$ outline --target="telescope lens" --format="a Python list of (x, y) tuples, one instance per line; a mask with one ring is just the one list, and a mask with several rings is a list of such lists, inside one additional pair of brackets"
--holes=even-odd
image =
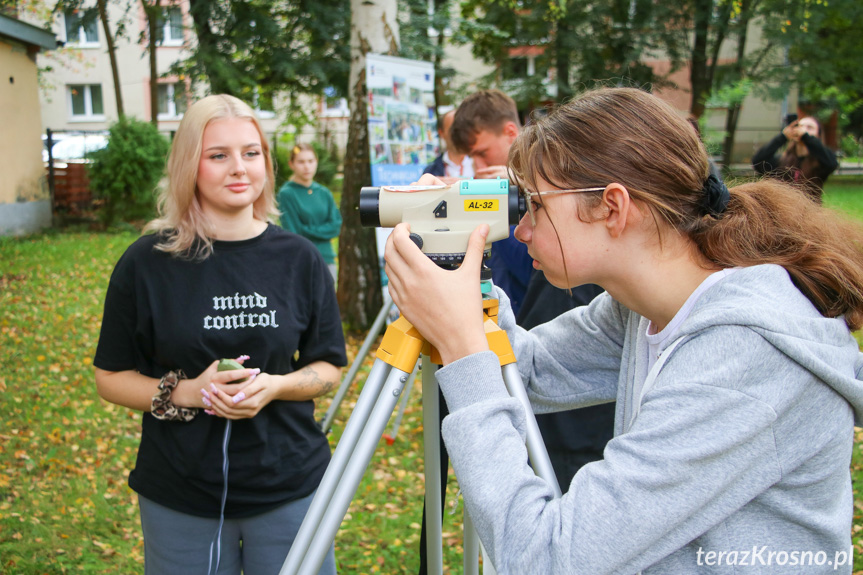
[(360, 193), (359, 204), (360, 220), (363, 227), (380, 227), (379, 201), (380, 195), (380, 187), (363, 187)]

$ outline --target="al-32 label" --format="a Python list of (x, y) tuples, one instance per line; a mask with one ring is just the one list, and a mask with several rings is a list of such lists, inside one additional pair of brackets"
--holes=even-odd
[(474, 199), (472, 200), (464, 200), (464, 209), (466, 212), (473, 211), (498, 211), (499, 204), (499, 200), (495, 199)]

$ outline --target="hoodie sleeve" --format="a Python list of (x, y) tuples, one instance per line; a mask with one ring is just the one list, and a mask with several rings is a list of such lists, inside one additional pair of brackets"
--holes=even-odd
[[(777, 416), (771, 406), (744, 392), (748, 384), (761, 384), (763, 373), (742, 368), (730, 370), (716, 361), (716, 346), (722, 341), (722, 354), (744, 365), (759, 365), (768, 353), (762, 339), (750, 331), (739, 328), (730, 346), (727, 333), (712, 338), (696, 337), (680, 346), (665, 364), (630, 430), (607, 444), (603, 460), (586, 465), (577, 473), (564, 497), (554, 500), (550, 487), (529, 468), (524, 442), (524, 411), (515, 399), (508, 398), (491, 352), (467, 357), (438, 371), (437, 377), (452, 413), (445, 419), (442, 430), (467, 507), (480, 536), (500, 574), (557, 573), (595, 575), (639, 572), (684, 546), (737, 511), (781, 478), (772, 426)], [(713, 360), (713, 369), (700, 369), (707, 357)]]
[(626, 324), (631, 313), (605, 293), (598, 296), (588, 305), (579, 307), (562, 314), (553, 320), (527, 331), (517, 326), (507, 305), (502, 303), (499, 324), (507, 331), (517, 359), (519, 371), (524, 381), (535, 412), (546, 413), (610, 402), (616, 398)]

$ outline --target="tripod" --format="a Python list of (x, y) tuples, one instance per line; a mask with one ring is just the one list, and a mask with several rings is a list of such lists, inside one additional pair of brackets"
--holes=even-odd
[[(390, 416), (419, 357), (423, 354), (423, 402), (427, 531), (428, 568), (430, 573), (442, 573), (441, 497), (440, 486), (438, 398), (434, 370), (426, 367), (426, 363), (441, 364), (439, 355), (407, 320), (401, 317), (387, 328), (371, 371), (279, 575), (313, 575), (317, 574), (351, 502)], [(531, 462), (538, 475), (552, 485), (557, 498), (561, 493), (515, 363), (515, 357), (506, 333), (497, 326), (498, 300), (486, 297), (483, 301), (484, 324), (490, 348), (498, 355), (505, 384), (510, 395), (520, 400), (526, 411), (526, 443)], [(479, 541), (465, 513), (465, 575), (478, 573)]]

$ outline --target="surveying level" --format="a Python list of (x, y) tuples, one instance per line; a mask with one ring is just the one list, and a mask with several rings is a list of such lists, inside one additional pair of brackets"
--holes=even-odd
[(492, 242), (509, 237), (509, 225), (517, 225), (525, 210), (524, 198), (520, 198), (518, 187), (503, 179), (485, 179), (481, 180), (461, 180), (451, 185), (365, 187), (361, 189), (359, 207), (361, 224), (371, 227), (393, 227), (402, 222), (409, 222), (411, 227), (411, 238), (430, 259), (443, 267), (457, 266), (462, 262), (470, 234), (479, 224), (487, 223), (490, 229), (485, 248), (486, 253), (490, 250)]

